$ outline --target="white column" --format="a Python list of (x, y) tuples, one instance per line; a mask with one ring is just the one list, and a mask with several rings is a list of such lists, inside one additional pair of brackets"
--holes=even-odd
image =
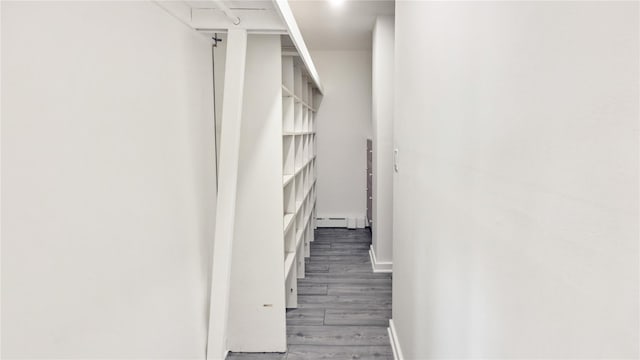
[(372, 231), (373, 235), (370, 253), (373, 269), (377, 272), (392, 272), (393, 215), (393, 111), (394, 93), (393, 89), (394, 55), (394, 16), (382, 16), (377, 18), (373, 34), (372, 61), (372, 91), (373, 147), (373, 178), (372, 182), (373, 190), (372, 213), (373, 218)]
[(247, 31), (242, 29), (233, 29), (228, 31), (224, 91), (222, 115), (222, 135), (220, 149), (218, 196), (213, 258), (211, 293), (207, 355), (207, 359), (223, 359), (227, 350), (227, 331), (229, 300), (232, 247), (234, 232), (240, 140), (247, 41)]

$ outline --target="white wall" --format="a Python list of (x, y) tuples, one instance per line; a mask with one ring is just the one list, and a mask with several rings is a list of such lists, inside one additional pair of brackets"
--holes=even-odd
[(318, 135), (317, 154), (318, 188), (317, 213), (318, 218), (329, 217), (364, 218), (366, 214), (366, 139), (371, 136), (371, 51), (311, 51), (311, 55), (321, 77), (324, 88), (324, 96), (317, 115), (317, 131)]
[(372, 113), (373, 135), (373, 197), (372, 214), (373, 218), (372, 231), (372, 250), (375, 255), (374, 261), (379, 269), (390, 270), (392, 259), (393, 220), (393, 106), (394, 98), (393, 94), (394, 52), (394, 16), (379, 16), (376, 21), (373, 31), (372, 58)]
[(29, 2), (2, 2), (2, 358), (205, 358), (210, 258), (215, 202), (215, 156), (211, 78), (211, 50), (208, 39), (199, 36), (151, 2)]
[(639, 256), (638, 239), (638, 133), (639, 23), (637, 2), (397, 2), (396, 16), (396, 98), (395, 139), (400, 152), (395, 198), (393, 316), (402, 350), (406, 359), (453, 358), (545, 358), (550, 359), (639, 358), (638, 285)]

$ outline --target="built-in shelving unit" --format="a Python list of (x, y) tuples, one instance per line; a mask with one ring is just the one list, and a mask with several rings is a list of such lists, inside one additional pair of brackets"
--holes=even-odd
[(263, 1), (257, 9), (253, 2), (223, 0), (203, 2), (175, 1), (153, 1), (184, 24), (210, 39), (217, 38), (214, 51), (215, 94), (218, 192), (211, 278), (210, 314), (207, 341), (207, 359), (222, 359), (227, 352), (283, 352), (287, 350), (286, 308), (297, 307), (297, 279), (305, 276), (305, 262), (316, 225), (316, 131), (315, 116), (322, 99), (322, 85), (287, 0)]
[(297, 279), (305, 277), (305, 257), (310, 256), (310, 244), (313, 240), (316, 214), (315, 210), (316, 198), (316, 132), (314, 100), (317, 96), (316, 91), (300, 63), (292, 56), (284, 55), (282, 59), (282, 103), (283, 179), (283, 195), (284, 211), (283, 215), (284, 231), (284, 265), (285, 273), (284, 277), (286, 296), (286, 308), (297, 308)]

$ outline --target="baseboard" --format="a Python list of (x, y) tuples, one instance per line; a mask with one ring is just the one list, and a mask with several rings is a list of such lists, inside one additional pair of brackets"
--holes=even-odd
[(377, 261), (377, 260), (373, 246), (371, 244), (369, 253), (371, 261), (373, 273), (392, 273), (393, 262), (383, 262)]
[(318, 217), (316, 220), (317, 227), (320, 228), (326, 227), (341, 228), (346, 228), (347, 226), (347, 219), (345, 218), (330, 218), (326, 217), (322, 218)]
[(346, 217), (328, 217), (317, 217), (316, 224), (318, 228), (347, 228), (349, 229), (364, 228), (366, 224), (365, 223), (364, 218)]
[(404, 360), (404, 357), (398, 339), (397, 333), (392, 319), (389, 320), (388, 334), (389, 332), (390, 343), (392, 348), (393, 354), (395, 360)]

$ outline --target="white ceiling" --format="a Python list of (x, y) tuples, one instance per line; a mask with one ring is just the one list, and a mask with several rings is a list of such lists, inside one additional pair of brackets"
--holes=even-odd
[[(380, 15), (394, 15), (395, 0), (342, 0), (341, 5), (334, 5), (331, 0), (289, 0), (289, 4), (307, 46), (311, 50), (371, 50), (372, 37), (371, 36), (376, 17)], [(232, 9), (273, 9), (273, 4), (271, 0), (224, 0), (228, 7)], [(217, 4), (211, 0), (182, 0), (192, 8), (217, 8)]]
[[(225, 0), (224, 3), (231, 9), (272, 9), (273, 5), (271, 1), (267, 0)], [(206, 9), (213, 8), (218, 8), (218, 4), (217, 4), (212, 0), (182, 0), (193, 8), (202, 8)]]
[(307, 47), (311, 50), (364, 50), (371, 49), (372, 39), (371, 35), (375, 19), (378, 15), (394, 15), (395, 0), (346, 0), (338, 6), (334, 6), (329, 0), (288, 0)]

